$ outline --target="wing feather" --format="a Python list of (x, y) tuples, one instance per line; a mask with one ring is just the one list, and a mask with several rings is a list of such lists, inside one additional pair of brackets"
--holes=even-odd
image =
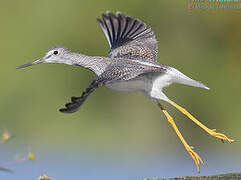
[(147, 25), (138, 19), (133, 18), (128, 16), (124, 16), (122, 13), (118, 12), (115, 14), (108, 12), (106, 14), (102, 13), (102, 19), (97, 18), (97, 20), (107, 39), (111, 49), (110, 48), (109, 57), (112, 58), (119, 58), (138, 59), (156, 61), (158, 52), (157, 41), (153, 32)]

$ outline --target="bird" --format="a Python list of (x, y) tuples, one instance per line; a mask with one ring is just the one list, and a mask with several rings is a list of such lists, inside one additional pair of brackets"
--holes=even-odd
[(139, 19), (127, 16), (120, 12), (113, 13), (109, 11), (102, 13), (100, 18), (96, 18), (110, 46), (110, 50), (107, 57), (97, 56), (90, 56), (70, 51), (68, 48), (60, 46), (54, 47), (48, 50), (43, 57), (32, 62), (16, 67), (18, 69), (37, 64), (44, 63), (58, 63), (82, 67), (90, 70), (96, 74), (97, 76), (79, 97), (75, 96), (71, 98), (71, 102), (67, 103), (64, 108), (59, 109), (61, 113), (73, 113), (78, 111), (90, 94), (98, 88), (104, 86), (113, 90), (122, 91), (139, 91), (154, 102), (161, 110), (171, 125), (187, 151), (194, 161), (198, 172), (200, 172), (200, 164), (204, 165), (202, 159), (186, 141), (179, 130), (173, 118), (164, 107), (161, 103), (162, 101), (169, 103), (186, 116), (210, 135), (223, 141), (233, 142), (234, 140), (229, 138), (225, 135), (207, 127), (199, 121), (190, 113), (184, 108), (177, 104), (166, 96), (163, 92), (163, 88), (167, 87), (174, 83), (182, 84), (190, 86), (197, 87), (209, 90), (209, 87), (200, 82), (193, 79), (185, 75), (181, 72), (173, 67), (168, 66), (161, 64), (157, 61), (158, 49), (158, 43), (155, 35), (152, 29)]

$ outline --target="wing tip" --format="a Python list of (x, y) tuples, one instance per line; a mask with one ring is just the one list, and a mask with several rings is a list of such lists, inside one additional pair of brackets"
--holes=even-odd
[(65, 113), (69, 113), (68, 110), (69, 109), (63, 108), (59, 109), (60, 112)]
[[(151, 29), (150, 27), (149, 27), (143, 22), (139, 19), (124, 15), (119, 11), (115, 12), (117, 13), (113, 13), (110, 11), (105, 11), (107, 12), (101, 14), (101, 18), (97, 18), (97, 20), (105, 34), (106, 37), (109, 42), (111, 49), (114, 49), (117, 45), (117, 47), (122, 45), (123, 43), (146, 36), (147, 35), (153, 36), (154, 34)], [(117, 24), (116, 26), (113, 24)]]
[(67, 114), (73, 113), (77, 111), (79, 109), (67, 108), (63, 108), (59, 109), (59, 112)]
[[(100, 18), (96, 18), (101, 28), (104, 33), (110, 47), (110, 51), (112, 52), (122, 46), (128, 46), (133, 45), (138, 51), (142, 53), (141, 55), (137, 53), (137, 54), (133, 53), (131, 48), (124, 51), (121, 56), (131, 58), (133, 55), (133, 58), (139, 57), (156, 61), (157, 54), (158, 50), (157, 45), (157, 41), (154, 33), (151, 27), (148, 26), (143, 22), (140, 19), (125, 15), (124, 16), (122, 12), (118, 11), (115, 13), (110, 12), (112, 11), (107, 11), (101, 14)], [(111, 54), (109, 52), (109, 57), (115, 57), (119, 56), (118, 53), (119, 49), (116, 52)], [(140, 47), (144, 47), (146, 51), (144, 52)]]

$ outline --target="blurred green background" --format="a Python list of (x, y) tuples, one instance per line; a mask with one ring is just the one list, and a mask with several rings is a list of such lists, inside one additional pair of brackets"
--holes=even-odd
[[(25, 69), (16, 70), (15, 67), (42, 57), (46, 50), (54, 46), (67, 46), (70, 50), (90, 55), (107, 56), (109, 49), (108, 44), (95, 19), (108, 10), (113, 12), (120, 11), (127, 15), (139, 18), (153, 29), (158, 40), (159, 50), (158, 61), (163, 64), (175, 67), (187, 75), (202, 82), (211, 88), (211, 91), (180, 85), (173, 85), (164, 90), (169, 98), (186, 108), (202, 122), (211, 128), (215, 128), (238, 141), (232, 144), (222, 143), (216, 139), (209, 136), (170, 105), (164, 103), (166, 107), (173, 116), (187, 141), (193, 145), (205, 162), (212, 164), (212, 162), (221, 163), (230, 158), (235, 161), (237, 156), (241, 157), (240, 129), (241, 105), (240, 91), (241, 87), (241, 10), (216, 10), (188, 9), (188, 1), (146, 0), (119, 1), (107, 0), (100, 1), (50, 0), (33, 1), (27, 0), (20, 1), (1, 1), (0, 12), (1, 29), (0, 27), (1, 75), (0, 128), (6, 128), (16, 135), (13, 145), (1, 152), (3, 156), (10, 148), (29, 147), (38, 153), (39, 159), (43, 158), (42, 150), (46, 153), (62, 150), (69, 152), (74, 151), (89, 150), (98, 155), (111, 155), (116, 158), (124, 159), (128, 162), (136, 161), (137, 163), (152, 162), (145, 159), (152, 155), (158, 155), (158, 161), (173, 162), (168, 166), (180, 167), (186, 163), (189, 171), (184, 171), (187, 176), (195, 171), (195, 167), (173, 130), (158, 107), (140, 93), (126, 93), (113, 91), (102, 87), (92, 94), (78, 112), (73, 114), (63, 114), (57, 111), (72, 97), (80, 95), (95, 77), (93, 73), (82, 68), (56, 64), (45, 64), (33, 66)], [(241, 162), (225, 161), (237, 167), (229, 170), (240, 170)], [(209, 168), (210, 172), (222, 172), (221, 168), (217, 171), (214, 165), (203, 168), (204, 172)], [(39, 165), (39, 174), (44, 173), (42, 167)], [(79, 156), (86, 155), (79, 152)], [(153, 176), (147, 172), (146, 176)], [(51, 167), (45, 168), (51, 171)], [(171, 172), (166, 176), (172, 176)], [(214, 153), (216, 158), (212, 158)]]

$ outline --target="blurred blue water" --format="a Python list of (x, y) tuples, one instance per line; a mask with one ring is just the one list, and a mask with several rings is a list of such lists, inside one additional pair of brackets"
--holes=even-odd
[[(102, 152), (86, 150), (79, 152), (70, 152), (57, 149), (59, 150), (54, 151), (52, 150), (47, 152), (42, 150), (38, 152), (38, 159), (35, 161), (18, 164), (8, 167), (16, 173), (14, 175), (3, 172), (0, 172), (0, 180), (17, 180), (21, 179), (28, 180), (36, 179), (42, 173), (46, 174), (56, 180), (60, 180), (67, 179), (71, 180), (78, 179), (85, 179), (98, 180), (102, 179), (109, 180), (136, 180), (145, 178), (162, 177), (162, 178), (169, 177), (189, 176), (198, 175), (209, 175), (234, 172), (241, 172), (241, 158), (238, 154), (227, 154), (223, 156), (216, 152), (211, 152), (205, 153), (205, 158), (207, 158), (205, 167), (201, 167), (201, 174), (196, 173), (196, 168), (194, 164), (187, 154), (183, 154), (183, 152), (177, 155), (174, 154), (169, 156), (163, 153), (157, 154), (150, 154), (145, 157), (135, 156), (129, 157), (119, 157), (114, 154), (107, 154)], [(5, 156), (1, 156), (1, 162), (9, 161), (9, 157), (15, 152), (6, 152), (0, 151)]]

